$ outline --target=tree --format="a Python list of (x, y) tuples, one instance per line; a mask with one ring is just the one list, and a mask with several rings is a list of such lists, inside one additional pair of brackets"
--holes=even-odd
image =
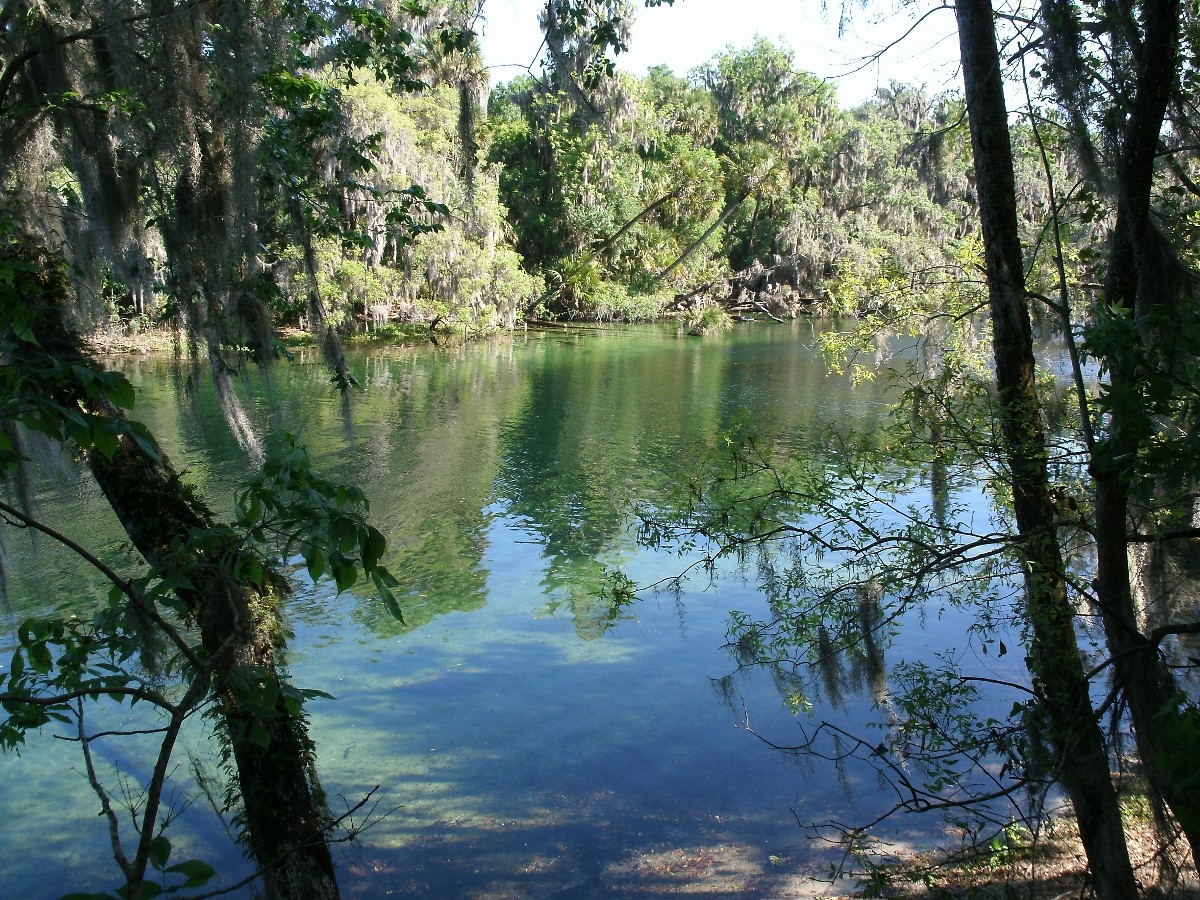
[[(372, 170), (376, 139), (347, 129), (341, 93), (365, 75), (404, 90), (420, 86), (413, 30), (422, 10), (402, 3), (390, 19), (367, 4), (342, 2), (320, 7), (288, 2), (276, 13), (247, 4), (187, 9), (164, 3), (142, 11), (126, 4), (110, 5), (97, 14), (18, 3), (6, 5), (0, 103), (10, 124), (0, 166), (5, 192), (5, 215), (49, 246), (63, 245), (97, 297), (103, 273), (135, 296), (148, 299), (159, 280), (171, 299), (167, 310), (186, 324), (192, 357), (209, 354), (218, 380), (232, 368), (230, 348), (248, 347), (257, 363), (269, 363), (276, 345), (266, 304), (278, 293), (271, 267), (289, 246), (298, 246), (311, 269), (315, 239), (332, 236), (351, 242), (369, 241), (346, 207), (367, 198), (387, 211), (394, 224), (415, 230), (424, 215), (444, 212), (418, 191), (376, 192), (363, 176)], [(309, 321), (340, 381), (347, 380), (324, 304), (312, 283), (307, 300)], [(74, 177), (61, 193), (44, 189), (60, 164)]]
[(1065, 571), (1056, 526), (1058, 517), (1051, 493), (1047, 454), (1035, 378), (1036, 367), (1024, 279), (1024, 261), (1017, 228), (1015, 182), (1000, 64), (990, 3), (962, 0), (955, 4), (979, 196), (994, 350), (996, 387), (1017, 530), (1025, 570), (1026, 610), (1031, 630), (1028, 663), (1036, 694), (1050, 725), (1048, 739), (1061, 758), (1059, 773), (1074, 808), (1082, 840), (1101, 898), (1132, 897), (1137, 893), (1124, 839), (1119, 807), (1109, 774), (1108, 755), (1090, 702), (1089, 688), (1075, 636), (1074, 611), (1067, 596)]
[[(341, 93), (366, 71), (403, 89), (417, 86), (409, 20), (422, 12), (408, 4), (393, 18), (353, 1), (318, 7), (290, 2), (277, 11), (248, 5), (111, 4), (97, 11), (14, 2), (2, 9), (0, 95), (6, 140), (0, 154), (4, 387), (5, 473), (25, 464), (17, 424), (79, 448), (150, 574), (115, 576), (110, 606), (94, 627), (45, 618), (28, 623), (4, 693), (7, 746), (50, 718), (74, 717), (84, 755), (91, 742), (78, 701), (106, 694), (150, 699), (168, 720), (148, 805), (136, 823), (136, 851), (126, 853), (107, 793), (92, 775), (130, 897), (142, 896), (148, 864), (161, 870), (169, 856), (157, 810), (173, 739), (183, 721), (206, 703), (215, 708), (236, 777), (244, 836), (272, 897), (332, 897), (338, 894), (324, 833), (331, 823), (314, 775), (299, 693), (279, 673), (281, 604), (288, 588), (260, 548), (277, 534), (304, 551), (314, 577), (329, 570), (342, 588), (365, 569), (386, 599), (395, 583), (379, 564), (384, 539), (362, 520), (362, 493), (315, 479), (298, 447), (244, 495), (237, 527), (223, 526), (170, 467), (148, 435), (123, 421), (133, 391), (89, 360), (71, 317), (74, 297), (94, 297), (105, 274), (145, 304), (160, 263), (172, 310), (184, 321), (192, 360), (206, 354), (227, 419), (249, 453), (261, 454), (229, 383), (244, 350), (265, 366), (276, 346), (267, 304), (277, 292), (270, 266), (286, 247), (299, 247), (309, 276), (307, 313), (343, 390), (352, 382), (317, 286), (315, 240), (360, 240), (344, 211), (351, 192), (391, 207), (390, 223), (410, 234), (421, 229), (413, 210), (437, 216), (446, 211), (415, 188), (385, 196), (360, 180), (376, 141), (347, 132)], [(145, 618), (173, 648), (167, 672), (181, 674), (187, 689), (179, 703), (147, 687), (127, 667), (131, 622)], [(45, 183), (61, 165), (72, 179), (48, 196)], [(39, 527), (28, 513), (6, 506), (10, 522)], [(203, 873), (195, 866), (170, 869), (192, 881)], [(64, 254), (80, 278), (73, 291)], [(194, 624), (199, 642), (184, 634)]]
[[(678, 122), (671, 112), (654, 106), (663, 95), (626, 76), (607, 87), (614, 99), (601, 119), (582, 113), (572, 91), (557, 87), (567, 76), (555, 75), (545, 85), (527, 77), (497, 88), (492, 95), (490, 159), (501, 166), (500, 187), (517, 235), (516, 245), (529, 266), (545, 275), (548, 288), (540, 304), (552, 314), (601, 318), (646, 316), (645, 310), (659, 311), (664, 296), (636, 297), (657, 290), (654, 277), (679, 257), (711, 210), (722, 188), (718, 162), (709, 148), (695, 146), (686, 134), (677, 133)], [(698, 279), (712, 275), (711, 252), (693, 258), (688, 277)]]
[[(1194, 472), (1180, 469), (1175, 455), (1190, 448), (1194, 365), (1197, 349), (1189, 282), (1195, 277), (1155, 220), (1154, 197), (1158, 183), (1181, 175), (1178, 161), (1160, 178), (1159, 157), (1168, 138), (1163, 129), (1184, 131), (1191, 127), (1186, 93), (1191, 66), (1181, 59), (1184, 28), (1192, 14), (1175, 2), (1144, 2), (1118, 14), (1097, 15), (1087, 5), (1043, 4), (1042, 15), (1050, 44), (1047, 67), (1057, 95), (1072, 121), (1088, 126), (1074, 137), (1097, 190), (1110, 197), (1113, 221), (1101, 295), (1084, 345), (1102, 364), (1108, 378), (1097, 404), (1089, 448), (1095, 490), (1096, 602), (1103, 618), (1116, 683), (1128, 705), (1139, 752), (1152, 793), (1173, 811), (1196, 859), (1200, 853), (1200, 788), (1181, 779), (1173, 761), (1177, 742), (1198, 713), (1193, 705), (1184, 701), (1160, 644), (1172, 634), (1195, 626), (1194, 622), (1155, 621), (1145, 597), (1139, 600), (1131, 552), (1141, 542), (1158, 548), (1196, 540), (1192, 530)], [(1078, 88), (1086, 73), (1094, 73), (1113, 86), (1106, 92)], [(1098, 41), (1115, 48), (1103, 57), (1093, 51)]]
[(731, 213), (752, 197), (755, 205), (748, 222), (735, 225), (725, 247), (734, 268), (743, 268), (754, 259), (775, 253), (774, 237), (780, 230), (780, 212), (793, 188), (807, 189), (813, 185), (823, 164), (823, 142), (838, 112), (832, 88), (819, 78), (796, 70), (792, 53), (759, 37), (752, 47), (740, 51), (728, 50), (694, 72), (694, 79), (711, 94), (718, 114), (714, 148), (725, 170), (727, 208)]
[[(68, 282), (63, 264), (30, 244), (7, 239), (0, 262), (5, 277), (0, 406), (6, 438), (0, 445), (0, 458), (6, 478), (33, 462), (22, 453), (18, 425), (77, 447), (148, 569), (143, 573), (120, 575), (69, 537), (42, 526), (30, 513), (2, 504), (6, 523), (40, 530), (69, 547), (101, 571), (113, 586), (105, 613), (86, 623), (76, 617), (31, 619), (20, 627), (21, 641), (0, 694), (7, 718), (0, 726), (0, 743), (9, 750), (22, 744), (27, 731), (56, 720), (75, 723), (89, 778), (105, 814), (128, 897), (142, 897), (149, 863), (162, 870), (170, 851), (159, 809), (174, 742), (184, 721), (207, 704), (215, 708), (234, 773), (243, 834), (271, 898), (337, 897), (338, 892), (325, 835), (332, 824), (317, 783), (302, 708), (306, 694), (287, 683), (275, 656), (282, 647), (282, 602), (289, 588), (270, 560), (272, 542), (301, 551), (314, 578), (329, 570), (343, 590), (364, 570), (395, 614), (394, 580), (381, 564), (384, 536), (364, 522), (362, 492), (332, 485), (312, 473), (302, 449), (293, 446), (283, 460), (271, 460), (262, 477), (240, 497), (237, 526), (223, 526), (170, 466), (146, 430), (126, 421), (121, 408), (132, 406), (132, 390), (122, 377), (105, 372), (89, 359), (67, 317)], [(136, 850), (128, 854), (120, 834), (121, 822), (93, 767), (84, 706), (105, 697), (149, 702), (166, 720), (155, 728), (164, 735), (144, 809), (135, 814)], [(160, 670), (141, 677), (126, 660), (154, 631), (168, 649)], [(200, 884), (212, 871), (190, 861), (167, 870)], [(185, 687), (179, 700), (157, 683), (162, 676), (179, 676)]]
[[(1066, 3), (1042, 6), (1042, 33), (1018, 45), (1016, 57), (1044, 52), (1054, 108), (1031, 107), (1020, 154), (1014, 154), (991, 6), (967, 1), (956, 3), (981, 226), (988, 314), (976, 323), (991, 334), (993, 365), (981, 369), (969, 354), (978, 332), (971, 320), (969, 269), (959, 269), (956, 304), (940, 308), (897, 292), (885, 321), (916, 336), (917, 357), (890, 452), (917, 441), (933, 482), (946, 484), (946, 466), (987, 473), (1005, 529), (990, 534), (961, 519), (937, 488), (928, 513), (907, 505), (907, 487), (887, 475), (886, 462), (839, 437), (846, 458), (832, 475), (818, 464), (789, 470), (772, 462), (765, 441), (736, 442), (732, 470), (693, 487), (673, 517), (647, 523), (646, 540), (712, 541), (714, 556), (781, 539), (791, 542), (786, 556), (761, 564), (774, 618), (762, 622), (736, 616), (730, 636), (743, 663), (769, 666), (787, 686), (834, 654), (863, 651), (914, 605), (945, 596), (948, 582), (978, 616), (975, 635), (986, 649), (991, 625), (1011, 614), (1027, 628), (1028, 688), (1007, 719), (982, 719), (967, 710), (978, 680), (953, 668), (903, 667), (886, 701), (889, 739), (881, 743), (839, 736), (875, 767), (897, 788), (897, 809), (952, 811), (961, 823), (970, 805), (1008, 797), (1050, 772), (1071, 799), (1099, 894), (1127, 898), (1136, 892), (1110, 767), (1114, 751), (1097, 724), (1101, 714), (1128, 711), (1148, 792), (1163, 801), (1164, 843), (1181, 833), (1194, 848), (1196, 781), (1182, 777), (1179, 760), (1194, 747), (1196, 703), (1182, 694), (1171, 670), (1185, 663), (1170, 644), (1173, 635), (1196, 633), (1195, 611), (1149, 591), (1163, 588), (1130, 565), (1148, 544), (1161, 552), (1194, 541), (1195, 312), (1189, 296), (1191, 250), (1170, 238), (1192, 233), (1182, 220), (1194, 211), (1189, 102), (1195, 74), (1179, 55), (1181, 36), (1192, 33), (1190, 14), (1170, 3), (1146, 3), (1122, 12)], [(1073, 363), (1074, 411), (1064, 419), (1034, 354), (1030, 307), (1049, 307), (1062, 324), (1063, 353)], [(1039, 159), (1046, 180), (1038, 200), (1046, 222), (1023, 243), (1014, 167)], [(1072, 306), (1082, 298), (1092, 318), (1082, 346), (1103, 367), (1099, 399), (1089, 397), (1076, 347), (1081, 332)], [(1106, 637), (1103, 656), (1085, 667), (1075, 633), (1089, 609), (1099, 613)], [(1069, 141), (1054, 130), (1066, 122), (1075, 146), (1078, 182), (1064, 190), (1053, 148)], [(1079, 575), (1065, 553), (1096, 552), (1095, 582)], [(1004, 613), (1003, 594), (1008, 576), (1018, 574), (1025, 587), (1014, 610)], [(1093, 704), (1093, 694), (1111, 672), (1107, 700)], [(862, 614), (863, 598), (882, 598), (878, 612)], [(1107, 253), (1095, 251), (1097, 237), (1111, 239)], [(981, 779), (966, 792), (968, 769)], [(1054, 299), (1033, 289), (1050, 283)]]

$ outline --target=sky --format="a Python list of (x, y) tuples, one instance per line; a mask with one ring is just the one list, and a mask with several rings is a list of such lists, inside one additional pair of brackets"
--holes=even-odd
[[(650, 65), (665, 64), (681, 76), (731, 45), (737, 50), (753, 44), (756, 33), (793, 49), (798, 67), (835, 83), (841, 107), (851, 107), (872, 96), (875, 88), (893, 79), (925, 86), (933, 92), (960, 87), (953, 13), (948, 9), (935, 10), (905, 41), (884, 53), (879, 62), (864, 64), (864, 58), (900, 37), (913, 22), (907, 13), (891, 13), (891, 3), (872, 4), (866, 9), (856, 9), (847, 34), (837, 35), (836, 2), (829, 1), (830, 12), (822, 12), (820, 0), (676, 0), (675, 5), (639, 10), (627, 52), (616, 57), (620, 68), (641, 75)], [(484, 56), (494, 84), (512, 79), (532, 63), (542, 40), (537, 14), (545, 0), (485, 0), (485, 21), (480, 23)]]

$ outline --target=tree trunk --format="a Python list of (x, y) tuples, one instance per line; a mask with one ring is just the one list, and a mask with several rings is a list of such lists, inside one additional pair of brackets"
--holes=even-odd
[(739, 259), (734, 266), (740, 268), (752, 264), (751, 251), (754, 245), (754, 236), (760, 214), (762, 203), (761, 193), (755, 193), (756, 202), (741, 250)]
[(654, 277), (653, 281), (658, 282), (670, 275), (675, 269), (693, 255), (703, 244), (744, 202), (751, 192), (747, 189), (741, 193), (726, 206), (716, 221), (673, 262), (665, 269)]
[(668, 201), (679, 196), (684, 188), (680, 187), (654, 201), (620, 227), (617, 232), (607, 238), (595, 249), (594, 253), (599, 254), (607, 250), (631, 228), (642, 221)]
[[(134, 546), (165, 577), (177, 576), (190, 586), (177, 589), (199, 626), (205, 650), (217, 662), (216, 689), (244, 805), (245, 832), (252, 855), (262, 871), (270, 900), (331, 900), (339, 895), (323, 827), (328, 817), (312, 766), (312, 747), (302, 718), (288, 711), (281, 695), (275, 652), (283, 646), (279, 607), (287, 586), (280, 576), (268, 571), (260, 586), (234, 579), (240, 549), (230, 540), (215, 548), (178, 552), (196, 530), (213, 527), (213, 515), (163, 458), (151, 458), (134, 441), (123, 437), (111, 459), (98, 452), (88, 453), (88, 465)], [(39, 346), (24, 345), (28, 352), (12, 362), (37, 370), (55, 364), (99, 370), (87, 355), (65, 312), (66, 281), (59, 261), (29, 252), (41, 273), (40, 296), (26, 298), (35, 316), (33, 331)], [(113, 407), (86, 394), (75, 379), (59, 379), (51, 388), (59, 402), (109, 416), (120, 415)], [(257, 708), (246, 701), (255, 690), (265, 698)]]
[(1095, 718), (1074, 630), (1074, 612), (1066, 592), (1064, 566), (1055, 526), (1057, 516), (1050, 492), (1045, 441), (1036, 392), (1032, 336), (1024, 286), (1022, 253), (1018, 233), (1012, 156), (992, 9), (986, 0), (959, 0), (955, 3), (984, 243), (998, 395), (1006, 456), (1011, 472), (1014, 511), (1025, 569), (1026, 609), (1032, 635), (1028, 658), (1034, 688), (1059, 764), (1059, 777), (1073, 805), (1098, 894), (1104, 900), (1138, 896), (1103, 738)]
[[(1091, 462), (1096, 495), (1097, 596), (1117, 682), (1123, 691), (1148, 785), (1175, 813), (1189, 842), (1194, 860), (1200, 852), (1200, 787), (1180, 788), (1162, 768), (1161, 757), (1171, 751), (1160, 714), (1173, 702), (1178, 690), (1173, 676), (1141, 629), (1139, 611), (1132, 589), (1127, 535), (1131, 532), (1129, 491), (1140, 446), (1137, 425), (1128, 421), (1129, 406), (1112, 405), (1106, 434)], [(1157, 155), (1166, 109), (1177, 77), (1181, 11), (1177, 0), (1150, 0), (1142, 5), (1145, 47), (1153, 48), (1138, 69), (1134, 95), (1126, 116), (1116, 183), (1116, 219), (1105, 286), (1105, 301), (1111, 308), (1127, 310), (1137, 322), (1147, 322), (1155, 306), (1179, 302), (1179, 279), (1171, 276), (1178, 267), (1151, 221), (1150, 204)], [(1144, 373), (1139, 371), (1134, 352), (1129, 359), (1106, 358), (1112, 388), (1136, 396)], [(1151, 327), (1138, 333), (1142, 351), (1170, 368), (1171, 360), (1160, 359), (1164, 352)]]

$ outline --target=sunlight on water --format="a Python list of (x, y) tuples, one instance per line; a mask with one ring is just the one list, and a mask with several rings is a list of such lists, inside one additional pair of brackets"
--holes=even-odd
[[(702, 884), (709, 895), (765, 896), (790, 889), (833, 857), (800, 823), (868, 818), (887, 798), (866, 768), (833, 768), (771, 749), (745, 726), (784, 746), (799, 741), (798, 722), (764, 672), (717, 682), (737, 667), (725, 645), (730, 610), (763, 608), (753, 573), (728, 570), (716, 582), (694, 577), (680, 593), (649, 593), (611, 618), (597, 596), (607, 569), (619, 568), (641, 585), (681, 572), (689, 559), (637, 547), (629, 503), (650, 500), (695, 467), (694, 449), (748, 419), (764, 434), (800, 435), (834, 425), (871, 430), (883, 415), (882, 388), (830, 376), (813, 354), (809, 324), (788, 327), (748, 329), (718, 340), (686, 340), (663, 328), (632, 329), (589, 335), (543, 335), (448, 350), (371, 351), (351, 358), (363, 384), (348, 427), (315, 358), (277, 369), (266, 387), (256, 374), (247, 386), (251, 418), (272, 447), (286, 431), (300, 431), (322, 470), (346, 482), (362, 483), (372, 501), (372, 519), (389, 538), (389, 565), (404, 584), (405, 625), (392, 621), (372, 598), (295, 578), (288, 660), (295, 683), (334, 695), (308, 705), (322, 783), (337, 814), (374, 792), (352, 821), (369, 828), (335, 853), (347, 897), (585, 897), (604, 889), (636, 896), (682, 895)], [(115, 885), (115, 870), (91, 796), (72, 743), (36, 737), (22, 756), (1, 759), (5, 893), (33, 900)], [(211, 391), (187, 401), (168, 360), (129, 360), (141, 415), (219, 513), (228, 508), (231, 489), (251, 471), (222, 427)], [(169, 831), (180, 847), (234, 879), (247, 869), (180, 758), (177, 805), (196, 801)], [(11, 625), (81, 577), (61, 553), (15, 545)], [(961, 645), (975, 667), (1012, 674), (965, 645), (963, 615), (950, 608), (913, 613), (888, 660)], [(86, 486), (73, 494), (44, 493), (45, 515), (64, 524), (88, 522), (83, 534), (119, 560), (123, 538)], [(880, 719), (869, 695), (850, 683), (841, 706), (816, 709), (853, 730)], [(144, 764), (122, 746), (105, 764), (135, 779)], [(211, 773), (213, 748), (197, 722), (187, 744)], [(905, 819), (894, 836), (918, 841), (938, 824)]]

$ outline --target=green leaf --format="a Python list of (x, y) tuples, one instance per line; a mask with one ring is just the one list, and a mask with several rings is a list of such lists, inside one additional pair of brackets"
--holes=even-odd
[(253, 555), (248, 554), (241, 557), (240, 562), (240, 576), (250, 583), (256, 585), (262, 585), (264, 578), (264, 569), (258, 558)]
[(372, 576), (377, 585), (385, 586), (389, 588), (396, 588), (400, 587), (400, 583), (385, 566), (380, 565), (375, 567)]
[(319, 580), (326, 570), (327, 562), (325, 553), (317, 547), (310, 545), (305, 552), (305, 563), (310, 576), (314, 583)]
[(262, 712), (269, 712), (274, 711), (279, 697), (280, 689), (279, 681), (269, 680), (262, 685), (257, 702)]
[(262, 501), (258, 491), (247, 491), (240, 500), (239, 504), (242, 524), (251, 525), (257, 525), (262, 517)]
[(37, 643), (29, 646), (27, 650), (30, 666), (37, 674), (45, 674), (49, 672), (53, 665), (52, 656), (48, 647), (42, 643)]
[(133, 386), (122, 373), (110, 372), (103, 378), (104, 386), (104, 391), (108, 399), (115, 405), (124, 409), (131, 409), (135, 406), (136, 398)]
[(388, 612), (398, 621), (403, 624), (404, 620), (403, 614), (400, 606), (392, 591), (385, 585), (376, 580), (376, 586)]
[(251, 728), (249, 736), (251, 742), (264, 749), (268, 748), (271, 742), (271, 738), (269, 733), (262, 724), (258, 722), (254, 722)]
[(149, 849), (149, 862), (155, 869), (162, 870), (166, 864), (171, 852), (171, 843), (164, 835), (160, 835), (151, 841)]
[(115, 454), (119, 446), (119, 441), (118, 436), (109, 429), (101, 427), (93, 430), (91, 436), (93, 447), (107, 458), (111, 460)]
[(182, 887), (196, 887), (204, 885), (217, 874), (214, 868), (200, 860), (192, 859), (171, 866), (164, 871), (171, 873), (178, 873), (184, 875), (187, 879)]
[(369, 572), (375, 568), (386, 550), (386, 540), (380, 531), (372, 526), (367, 526), (366, 533), (362, 543), (362, 567)]
[(339, 594), (351, 587), (356, 583), (358, 575), (357, 567), (354, 564), (344, 563), (334, 567), (333, 574), (335, 579), (337, 590)]
[(128, 432), (135, 443), (147, 457), (157, 462), (160, 458), (157, 445), (152, 435), (143, 423), (137, 422), (130, 422)]

